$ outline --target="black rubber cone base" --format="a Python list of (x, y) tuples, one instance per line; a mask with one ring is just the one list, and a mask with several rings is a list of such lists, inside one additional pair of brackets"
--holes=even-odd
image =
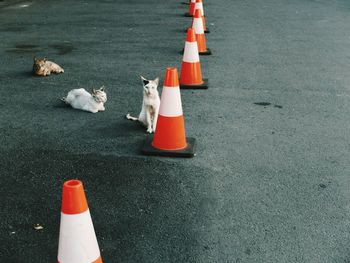
[[(204, 32), (205, 33), (210, 33), (210, 31), (208, 27), (207, 28)], [(187, 29), (185, 29), (184, 32), (187, 33)]]
[(208, 84), (208, 79), (203, 79), (204, 83), (199, 85), (189, 85), (181, 84), (180, 82), (180, 89), (208, 89), (209, 85)]
[(162, 150), (155, 148), (152, 146), (153, 136), (149, 136), (146, 140), (143, 146), (142, 151), (143, 154), (146, 155), (160, 156), (167, 157), (175, 157), (190, 158), (195, 156), (196, 146), (196, 140), (193, 138), (186, 137), (187, 144), (187, 148), (180, 150)]
[(212, 55), (211, 49), (207, 48), (208, 49), (204, 52), (199, 52), (199, 55)]
[[(203, 52), (199, 52), (199, 55), (212, 55), (211, 49), (207, 48), (207, 51)], [(183, 55), (184, 53), (184, 49), (182, 49), (182, 51), (178, 52)]]

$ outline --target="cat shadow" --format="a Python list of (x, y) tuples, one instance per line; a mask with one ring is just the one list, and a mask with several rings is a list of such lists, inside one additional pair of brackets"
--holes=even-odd
[(120, 120), (112, 125), (97, 128), (96, 131), (97, 133), (101, 133), (106, 137), (110, 138), (123, 137), (127, 137), (133, 134), (137, 135), (138, 136), (147, 135), (146, 131), (146, 127), (145, 127), (138, 122), (136, 121), (131, 121), (125, 118)]
[(153, 52), (152, 51), (156, 53), (167, 54), (176, 54), (180, 52), (180, 49), (174, 48), (175, 47), (158, 46), (148, 47), (149, 52)]
[(183, 29), (173, 29), (172, 31), (176, 33), (186, 33), (187, 31), (185, 28)]
[(75, 109), (73, 108), (69, 105), (65, 103), (59, 99), (54, 99), (50, 104), (49, 108), (50, 107), (55, 110), (57, 110), (55, 109), (61, 110), (65, 112), (69, 112), (73, 115), (74, 114), (78, 115), (85, 114), (85, 115), (92, 114), (91, 112)]
[(25, 70), (27, 71), (22, 71), (17, 74), (16, 73), (16, 77), (26, 78), (39, 77), (39, 76), (34, 75), (32, 70), (28, 71), (30, 70)]
[(74, 110), (71, 106), (65, 103), (59, 99), (54, 99), (51, 104), (53, 108), (64, 109), (69, 109)]

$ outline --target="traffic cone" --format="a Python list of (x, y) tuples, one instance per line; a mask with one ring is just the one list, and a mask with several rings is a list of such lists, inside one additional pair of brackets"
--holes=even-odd
[(183, 58), (180, 75), (180, 89), (208, 89), (208, 79), (202, 79), (202, 75), (201, 70), (198, 48), (195, 31), (193, 28), (188, 28), (187, 35), (185, 45)]
[(200, 9), (196, 9), (195, 14), (193, 21), (192, 28), (194, 28), (196, 33), (196, 37), (198, 46), (198, 50), (200, 55), (210, 55), (212, 54), (210, 49), (206, 47), (206, 43), (204, 31), (203, 26), (203, 22), (201, 13)]
[(192, 14), (193, 17), (195, 15), (195, 11), (196, 9), (200, 9), (201, 11), (202, 16), (205, 16), (203, 4), (202, 0), (196, 0), (195, 2), (195, 6), (191, 14)]
[[(198, 9), (202, 11), (201, 12), (203, 24), (204, 33), (210, 33), (210, 31), (208, 27), (206, 26), (206, 22), (205, 18), (204, 11), (202, 3), (202, 0), (197, 0), (195, 7), (194, 13), (195, 15), (195, 11)], [(193, 14), (193, 19), (194, 17), (194, 16)], [(192, 22), (193, 24), (193, 21)]]
[(208, 29), (206, 25), (204, 9), (202, 0), (196, 0), (195, 7), (194, 5), (194, 10), (192, 11), (192, 15), (194, 18), (196, 9), (200, 9), (201, 11), (202, 18), (203, 22), (203, 28), (205, 33), (210, 33), (209, 27)]
[(156, 128), (154, 136), (147, 139), (143, 148), (142, 152), (147, 155), (155, 155), (173, 157), (193, 157), (195, 154), (196, 140), (193, 138), (186, 138), (185, 132), (183, 112), (182, 109), (181, 98), (179, 86), (178, 73), (176, 68), (167, 68), (166, 71), (164, 83)]
[[(203, 24), (204, 33), (210, 33), (210, 31), (208, 27), (207, 28), (205, 18), (203, 14), (204, 13), (200, 13), (202, 14), (202, 18)], [(198, 9), (203, 10), (201, 9), (197, 6), (196, 5), (194, 12), (195, 14), (195, 10)], [(193, 27), (194, 18), (194, 14), (192, 17), (192, 25)], [(184, 31), (187, 32), (187, 29)]]
[(190, 0), (189, 7), (189, 11), (186, 13), (185, 14), (186, 17), (193, 17), (195, 9), (196, 1), (197, 0)]
[(63, 186), (61, 215), (58, 255), (58, 263), (102, 263), (102, 260), (93, 225), (84, 191), (82, 182), (78, 180), (71, 180), (65, 182)]

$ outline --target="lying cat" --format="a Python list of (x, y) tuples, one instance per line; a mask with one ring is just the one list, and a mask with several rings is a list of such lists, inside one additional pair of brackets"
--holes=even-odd
[(63, 101), (67, 104), (71, 105), (73, 108), (82, 110), (94, 113), (96, 113), (99, 111), (104, 111), (105, 109), (104, 104), (107, 100), (107, 96), (103, 86), (101, 88), (97, 90), (93, 89), (92, 93), (91, 94), (84, 89), (82, 88), (69, 91), (67, 97), (62, 98), (62, 102)]
[(154, 132), (156, 128), (157, 121), (160, 103), (159, 95), (157, 89), (159, 82), (159, 78), (152, 80), (148, 80), (141, 76), (143, 84), (143, 98), (142, 109), (140, 113), (138, 118), (130, 116), (128, 113), (126, 116), (127, 119), (140, 122), (147, 127), (147, 132), (150, 133)]
[(42, 76), (47, 76), (51, 74), (52, 73), (63, 73), (64, 71), (64, 69), (57, 64), (53, 62), (49, 61), (45, 58), (41, 59), (38, 59), (34, 57), (33, 71), (35, 75)]

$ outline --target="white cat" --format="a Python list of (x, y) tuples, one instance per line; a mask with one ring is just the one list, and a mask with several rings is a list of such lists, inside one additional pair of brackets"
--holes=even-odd
[(103, 86), (101, 88), (97, 90), (93, 89), (92, 93), (91, 94), (84, 89), (82, 88), (69, 91), (67, 97), (62, 98), (62, 102), (63, 101), (67, 104), (71, 105), (73, 108), (82, 110), (94, 113), (96, 113), (99, 111), (104, 111), (105, 109), (104, 104), (107, 100), (107, 96)]
[(142, 109), (140, 113), (138, 118), (130, 116), (128, 113), (126, 116), (127, 119), (140, 122), (147, 127), (147, 132), (150, 133), (154, 132), (156, 128), (157, 121), (160, 103), (159, 93), (157, 89), (159, 82), (159, 78), (152, 80), (148, 80), (141, 76), (143, 84), (143, 98)]

